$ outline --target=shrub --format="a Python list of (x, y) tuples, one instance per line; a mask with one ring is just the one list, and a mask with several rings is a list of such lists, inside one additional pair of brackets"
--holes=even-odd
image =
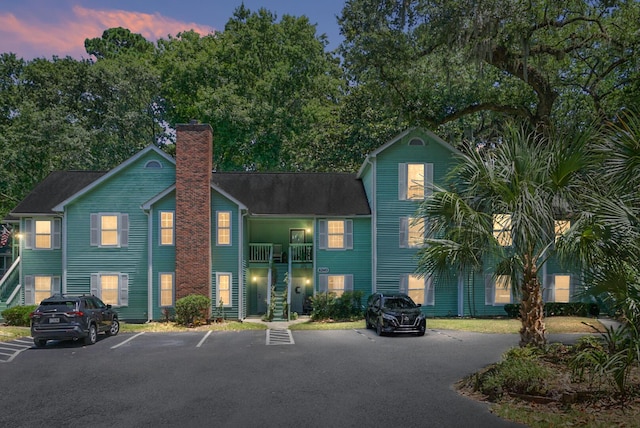
[[(568, 303), (548, 302), (544, 304), (544, 312), (545, 316), (579, 316), (583, 317), (594, 316), (598, 316), (600, 312), (600, 307), (595, 303), (572, 302)], [(520, 304), (507, 304), (503, 307), (509, 318), (518, 318), (520, 315)]]
[(311, 314), (311, 319), (315, 321), (322, 320), (326, 320), (345, 321), (363, 318), (363, 311), (361, 302), (363, 295), (362, 291), (346, 291), (338, 298), (335, 293), (321, 293), (317, 294), (311, 298), (312, 309)]
[(175, 305), (176, 319), (177, 323), (187, 326), (192, 326), (206, 321), (207, 317), (207, 313), (210, 306), (210, 299), (205, 296), (201, 295), (192, 294), (177, 300)]
[(35, 305), (29, 305), (27, 306), (17, 306), (7, 309), (2, 312), (2, 316), (4, 319), (7, 325), (16, 326), (30, 326), (30, 319), (29, 315), (38, 307)]

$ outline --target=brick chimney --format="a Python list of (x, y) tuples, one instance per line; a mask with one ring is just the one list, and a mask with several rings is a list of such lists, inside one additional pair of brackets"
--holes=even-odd
[(191, 294), (201, 294), (211, 299), (211, 181), (213, 146), (211, 125), (206, 124), (191, 123), (177, 126), (176, 157), (176, 182), (175, 245), (176, 261), (175, 271), (176, 300)]

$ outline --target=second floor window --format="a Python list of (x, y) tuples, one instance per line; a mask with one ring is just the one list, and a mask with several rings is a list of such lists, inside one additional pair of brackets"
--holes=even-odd
[(160, 245), (174, 245), (174, 211), (160, 211)]
[(565, 234), (566, 234), (570, 227), (570, 221), (568, 220), (555, 220), (554, 223), (554, 227), (555, 243), (557, 243), (558, 239), (564, 235)]
[(225, 211), (219, 211), (216, 216), (217, 218), (217, 245), (231, 245), (231, 212)]
[(511, 246), (513, 242), (512, 239), (512, 219), (511, 214), (493, 214), (493, 236), (497, 241), (499, 245), (504, 246)]
[(399, 166), (399, 174), (398, 178), (399, 182), (399, 200), (422, 200), (432, 193), (433, 177), (433, 163), (401, 163)]
[(128, 214), (120, 213), (93, 213), (91, 216), (91, 226), (90, 243), (92, 246), (107, 247), (128, 247), (129, 223)]
[(319, 248), (324, 249), (334, 249), (338, 250), (343, 249), (353, 249), (353, 224), (352, 220), (319, 220)]
[(60, 219), (25, 219), (25, 248), (32, 249), (55, 249), (60, 248), (61, 224)]

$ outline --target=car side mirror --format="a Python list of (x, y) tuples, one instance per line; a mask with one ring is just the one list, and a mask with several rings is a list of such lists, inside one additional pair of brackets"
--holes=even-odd
[(112, 307), (112, 305), (111, 304), (107, 304), (106, 307), (107, 309), (111, 309)]
[(419, 303), (418, 302), (417, 306), (420, 307), (423, 305)]

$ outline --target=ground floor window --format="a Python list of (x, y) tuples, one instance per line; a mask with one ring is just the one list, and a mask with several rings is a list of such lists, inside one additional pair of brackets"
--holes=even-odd
[(51, 295), (60, 293), (60, 277), (45, 275), (27, 275), (25, 278), (25, 304), (29, 305), (34, 304), (38, 304), (43, 300), (51, 296)]
[(551, 302), (568, 303), (570, 300), (570, 289), (571, 279), (570, 275), (562, 274), (557, 274), (555, 275), (549, 275), (545, 291), (545, 302)]
[(487, 275), (485, 282), (486, 282), (485, 291), (485, 303), (488, 305), (502, 305), (512, 303), (512, 293), (511, 280), (509, 275), (496, 275), (498, 276)]
[(217, 298), (215, 306), (220, 306), (221, 304), (224, 306), (231, 306), (231, 295), (232, 273), (216, 273), (216, 296)]
[(338, 297), (342, 296), (345, 291), (353, 291), (353, 275), (348, 274), (344, 275), (323, 274), (319, 276), (319, 292), (325, 292), (334, 293)]
[(160, 293), (159, 291), (160, 303), (159, 301), (161, 307), (171, 307), (174, 305), (175, 289), (174, 273), (160, 273), (159, 276)]
[(128, 306), (128, 275), (120, 273), (98, 273), (91, 275), (91, 290), (92, 294), (101, 299), (104, 303), (113, 305), (114, 306)]
[(421, 277), (417, 275), (409, 274), (402, 277), (400, 287), (400, 292), (407, 294), (417, 304), (432, 306), (435, 304), (435, 296), (432, 277)]

